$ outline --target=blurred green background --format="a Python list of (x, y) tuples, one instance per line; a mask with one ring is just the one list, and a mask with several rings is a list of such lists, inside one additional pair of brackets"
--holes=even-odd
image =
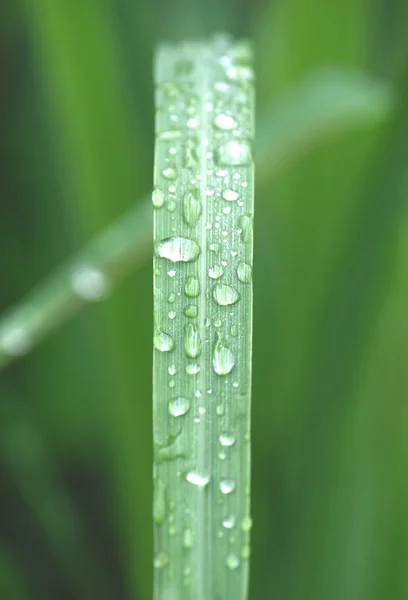
[[(0, 151), (1, 311), (6, 310), (69, 256), (120, 215), (145, 199), (152, 187), (154, 129), (152, 57), (156, 43), (222, 31), (253, 38), (256, 49), (259, 183), (256, 192), (253, 418), (253, 533), (250, 599), (293, 600), (379, 600), (408, 598), (408, 314), (408, 3), (404, 0), (364, 0), (187, 1), (139, 3), (129, 0), (2, 0), (0, 7)], [(0, 372), (0, 598), (7, 600), (148, 600), (152, 594), (151, 455), (151, 263), (147, 246), (138, 265), (105, 302), (88, 307), (27, 355)], [(329, 115), (338, 102), (344, 109), (338, 120)], [(295, 136), (315, 113), (300, 142)], [(364, 93), (348, 93), (358, 79)]]

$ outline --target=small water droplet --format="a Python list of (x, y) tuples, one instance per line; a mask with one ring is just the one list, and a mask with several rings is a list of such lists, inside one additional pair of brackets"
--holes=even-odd
[(218, 375), (225, 376), (231, 372), (235, 364), (235, 356), (231, 349), (227, 346), (223, 338), (219, 338), (215, 345), (213, 357), (213, 366), (214, 370)]
[(169, 403), (169, 412), (172, 416), (177, 417), (185, 415), (190, 409), (190, 400), (185, 397), (178, 397), (173, 399)]
[(200, 370), (200, 368), (198, 364), (194, 362), (192, 363), (187, 364), (185, 369), (187, 374), (192, 375), (196, 375)]
[(219, 404), (218, 406), (217, 404), (216, 411), (218, 416), (223, 416), (225, 413), (225, 408), (223, 404)]
[(216, 176), (219, 177), (223, 177), (227, 176), (228, 172), (228, 171), (224, 169), (220, 169), (216, 171)]
[(187, 127), (191, 129), (194, 129), (198, 127), (199, 123), (198, 119), (194, 117), (192, 117), (187, 120)]
[(240, 295), (237, 290), (232, 287), (225, 284), (217, 284), (214, 288), (213, 292), (213, 296), (216, 303), (222, 306), (226, 306), (235, 304), (240, 299)]
[(180, 138), (182, 134), (180, 130), (175, 129), (172, 129), (159, 133), (158, 137), (160, 140), (167, 141), (172, 141)]
[(238, 332), (237, 326), (234, 324), (232, 324), (230, 329), (230, 333), (232, 337), (236, 337)]
[(247, 214), (240, 216), (239, 222), (239, 226), (241, 229), (241, 238), (244, 243), (250, 242), (252, 238), (252, 219), (251, 215)]
[(172, 167), (168, 167), (162, 170), (162, 172), (163, 177), (164, 177), (168, 180), (172, 180), (176, 179), (177, 173), (176, 175), (176, 170)]
[(254, 72), (252, 68), (248, 66), (231, 65), (231, 66), (227, 68), (226, 73), (227, 77), (233, 81), (248, 82), (252, 82), (254, 78)]
[(189, 238), (175, 236), (163, 239), (157, 244), (156, 252), (160, 257), (168, 259), (173, 262), (189, 262), (197, 260), (200, 253), (200, 248), (196, 242)]
[(184, 195), (183, 202), (183, 217), (185, 222), (192, 227), (195, 226), (201, 214), (201, 205), (200, 201), (197, 196), (197, 193), (189, 192)]
[(192, 548), (193, 546), (193, 534), (191, 529), (190, 528), (186, 528), (183, 533), (183, 546), (188, 549)]
[(193, 318), (197, 317), (198, 313), (198, 307), (194, 305), (189, 305), (185, 307), (184, 312), (185, 316), (190, 317), (188, 318)]
[(220, 250), (220, 244), (218, 243), (211, 243), (209, 247), (210, 250), (216, 254), (218, 254)]
[(164, 522), (166, 514), (165, 491), (165, 486), (163, 482), (158, 478), (156, 478), (154, 484), (153, 514), (154, 519), (157, 525), (160, 525)]
[(222, 446), (229, 447), (234, 445), (236, 441), (235, 435), (231, 433), (227, 432), (223, 432), (220, 436), (219, 440)]
[(207, 316), (204, 320), (204, 325), (207, 329), (210, 326), (211, 322), (209, 318)]
[(252, 521), (251, 517), (244, 517), (241, 524), (241, 527), (244, 532), (249, 532), (252, 527)]
[(108, 282), (104, 273), (98, 269), (91, 267), (82, 267), (75, 271), (72, 275), (71, 283), (73, 291), (79, 296), (89, 301), (100, 301), (106, 297), (108, 290)]
[(236, 485), (235, 481), (232, 479), (222, 479), (220, 482), (220, 491), (224, 494), (229, 494), (235, 491)]
[(175, 346), (174, 341), (171, 335), (161, 330), (157, 330), (154, 335), (154, 348), (162, 352), (167, 352), (173, 350)]
[(238, 125), (237, 121), (230, 115), (225, 114), (223, 113), (219, 113), (214, 119), (214, 124), (218, 129), (228, 131), (236, 128)]
[(226, 563), (227, 567), (231, 570), (234, 570), (238, 568), (240, 564), (239, 558), (238, 558), (236, 554), (232, 553), (227, 556)]
[(217, 328), (220, 328), (222, 325), (222, 321), (220, 319), (216, 319), (214, 322), (214, 326)]
[(218, 148), (216, 155), (216, 159), (219, 165), (232, 166), (241, 166), (250, 165), (252, 161), (252, 157), (251, 146), (249, 142), (245, 140), (232, 140)]
[(225, 215), (229, 215), (231, 212), (231, 207), (229, 206), (225, 206), (222, 210), (222, 211)]
[(227, 201), (232, 202), (236, 201), (239, 197), (239, 193), (231, 189), (226, 189), (222, 194), (223, 199)]
[(171, 311), (168, 313), (168, 317), (171, 319), (174, 319), (176, 317), (176, 313), (175, 311)]
[(172, 292), (171, 292), (168, 297), (168, 302), (170, 303), (174, 303), (176, 299), (176, 295)]
[(210, 481), (210, 477), (209, 473), (205, 470), (199, 469), (194, 469), (189, 471), (186, 476), (186, 480), (190, 483), (200, 488), (203, 488), (208, 485), (209, 481)]
[(176, 202), (172, 199), (170, 199), (167, 203), (167, 208), (168, 212), (172, 213), (175, 212), (176, 208)]
[(241, 552), (241, 558), (244, 560), (248, 560), (250, 557), (250, 548), (247, 544), (243, 546)]
[(163, 206), (164, 202), (164, 195), (162, 191), (158, 188), (153, 189), (152, 198), (152, 202), (154, 207), (156, 208), (160, 208)]
[(213, 265), (213, 266), (209, 268), (208, 275), (210, 278), (215, 279), (219, 279), (223, 274), (223, 269), (221, 265)]
[(173, 278), (176, 274), (176, 270), (175, 269), (171, 269), (167, 272), (169, 276), (169, 277)]
[(174, 376), (176, 374), (177, 370), (174, 364), (168, 367), (168, 371), (169, 375)]
[(169, 558), (168, 555), (164, 552), (160, 552), (155, 556), (154, 561), (154, 567), (158, 569), (165, 567), (169, 562)]
[(186, 280), (185, 287), (185, 294), (189, 297), (195, 297), (199, 296), (200, 292), (200, 283), (198, 278), (194, 275), (189, 275)]
[(187, 356), (191, 358), (195, 358), (199, 356), (201, 352), (201, 341), (199, 333), (198, 328), (195, 324), (189, 323), (185, 327), (185, 351)]
[(229, 515), (223, 519), (222, 524), (226, 529), (231, 529), (235, 526), (235, 522), (236, 522), (235, 518), (233, 515)]

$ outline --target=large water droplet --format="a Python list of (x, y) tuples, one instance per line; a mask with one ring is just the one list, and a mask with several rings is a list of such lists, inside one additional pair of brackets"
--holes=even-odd
[(223, 432), (220, 436), (219, 440), (222, 446), (229, 447), (234, 445), (236, 441), (236, 438), (234, 434), (227, 432)]
[(219, 279), (223, 274), (223, 269), (222, 265), (215, 265), (211, 267), (210, 266), (208, 273), (209, 277), (213, 279)]
[(236, 485), (235, 480), (231, 479), (222, 479), (220, 482), (220, 491), (224, 494), (229, 494), (235, 491), (236, 487)]
[(161, 240), (157, 246), (156, 252), (160, 257), (169, 259), (173, 262), (189, 262), (197, 260), (200, 253), (200, 248), (196, 242), (189, 238), (175, 236)]
[(164, 522), (166, 514), (165, 491), (165, 486), (163, 482), (158, 478), (156, 478), (154, 484), (153, 514), (154, 519), (157, 525), (160, 525)]
[(226, 306), (235, 304), (240, 298), (239, 292), (232, 287), (225, 284), (218, 284), (214, 287), (213, 294), (214, 299), (220, 306)]
[(190, 483), (198, 487), (203, 488), (208, 485), (209, 481), (210, 481), (210, 477), (209, 473), (205, 470), (199, 469), (194, 469), (189, 471), (186, 476), (186, 480)]
[(162, 176), (168, 180), (172, 180), (176, 179), (177, 173), (176, 175), (176, 170), (172, 167), (168, 167), (162, 170)]
[(201, 351), (201, 341), (199, 333), (198, 328), (195, 324), (189, 323), (185, 327), (185, 347), (186, 355), (191, 358), (195, 358), (200, 355)]
[(190, 400), (185, 397), (179, 397), (172, 399), (169, 403), (169, 412), (172, 416), (177, 417), (185, 415), (189, 411), (190, 407)]
[(229, 374), (232, 370), (235, 364), (235, 356), (231, 349), (227, 346), (223, 338), (219, 338), (215, 345), (213, 357), (213, 368), (217, 374), (223, 376)]
[(155, 556), (154, 561), (154, 567), (158, 569), (165, 567), (169, 562), (169, 558), (168, 555), (164, 552), (160, 552)]
[(189, 305), (185, 307), (184, 312), (185, 316), (190, 317), (188, 318), (193, 318), (197, 317), (198, 313), (198, 307), (194, 305)]
[(226, 189), (222, 194), (223, 199), (230, 202), (236, 201), (239, 197), (239, 193), (231, 189)]
[(155, 349), (160, 350), (158, 351), (165, 352), (172, 351), (175, 347), (174, 341), (171, 335), (161, 330), (157, 330), (154, 335), (153, 341)]
[(231, 116), (223, 113), (219, 113), (214, 119), (214, 124), (218, 129), (228, 131), (236, 128), (238, 124), (236, 120)]
[(252, 157), (251, 146), (249, 142), (245, 140), (232, 140), (218, 148), (216, 155), (216, 159), (219, 165), (232, 166), (241, 166), (250, 165), (252, 161)]
[(238, 266), (237, 269), (237, 275), (239, 280), (243, 283), (248, 283), (251, 281), (252, 275), (252, 269), (250, 265), (248, 263), (241, 261)]
[(165, 198), (163, 193), (159, 188), (155, 188), (153, 191), (152, 196), (152, 201), (155, 208), (160, 208), (163, 206)]
[(201, 214), (201, 205), (200, 201), (197, 196), (197, 193), (189, 192), (184, 195), (183, 202), (183, 217), (186, 223), (192, 227), (195, 226)]
[(241, 238), (244, 243), (250, 242), (252, 238), (252, 218), (250, 214), (245, 214), (240, 217), (239, 222), (239, 226), (241, 229)]
[(198, 278), (194, 275), (189, 275), (186, 280), (185, 287), (185, 294), (189, 297), (197, 297), (200, 293), (200, 283)]
[(232, 553), (227, 556), (226, 563), (227, 567), (231, 570), (234, 570), (238, 568), (240, 564), (239, 558), (238, 558), (236, 554)]

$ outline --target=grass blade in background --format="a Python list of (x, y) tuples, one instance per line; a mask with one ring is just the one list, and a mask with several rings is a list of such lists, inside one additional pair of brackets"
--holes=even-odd
[(155, 189), (153, 193), (155, 254), (154, 265), (154, 326), (153, 409), (155, 460), (154, 478), (155, 486), (154, 514), (155, 522), (155, 600), (245, 599), (247, 594), (250, 519), (249, 511), (250, 459), (249, 450), (252, 325), (252, 251), (253, 183), (251, 141), (253, 136), (254, 106), (250, 47), (244, 43), (235, 44), (223, 38), (216, 38), (210, 43), (190, 43), (160, 47), (156, 62), (157, 106), (156, 134)]

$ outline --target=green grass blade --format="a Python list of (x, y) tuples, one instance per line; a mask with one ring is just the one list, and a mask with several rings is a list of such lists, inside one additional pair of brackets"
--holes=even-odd
[(249, 440), (252, 330), (252, 277), (253, 165), (250, 147), (253, 135), (254, 105), (250, 48), (245, 44), (234, 44), (221, 38), (208, 43), (191, 43), (160, 47), (156, 61), (157, 106), (154, 211), (154, 340), (153, 397), (154, 439), (155, 600), (240, 600), (247, 596), (250, 521), (249, 510), (250, 460)]
[(100, 234), (76, 256), (64, 264), (43, 283), (33, 290), (19, 306), (10, 310), (3, 318), (0, 324), (0, 368), (5, 366), (13, 360), (26, 354), (44, 338), (87, 304), (104, 299), (123, 277), (146, 260), (151, 242), (151, 224), (150, 205), (146, 203), (133, 209), (127, 213), (105, 231)]

